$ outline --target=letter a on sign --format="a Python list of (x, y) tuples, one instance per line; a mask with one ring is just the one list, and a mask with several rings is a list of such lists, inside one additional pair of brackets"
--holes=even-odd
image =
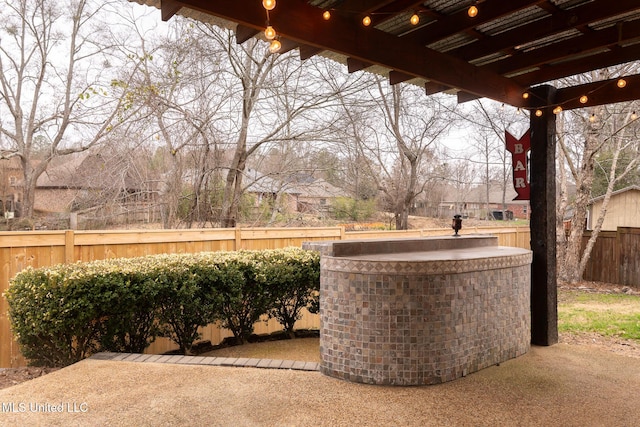
[(518, 195), (513, 200), (530, 200), (530, 187), (528, 177), (528, 170), (529, 166), (527, 158), (527, 155), (530, 150), (530, 132), (528, 131), (519, 139), (517, 139), (508, 132), (505, 131), (506, 149), (512, 153), (513, 181), (514, 187)]

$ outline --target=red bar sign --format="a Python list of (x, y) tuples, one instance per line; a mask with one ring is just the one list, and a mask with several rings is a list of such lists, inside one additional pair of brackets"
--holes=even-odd
[(531, 147), (530, 138), (530, 132), (527, 130), (521, 138), (517, 139), (505, 130), (506, 149), (512, 153), (513, 180), (514, 188), (518, 195), (513, 200), (530, 200), (530, 190), (528, 170), (529, 163), (527, 157)]

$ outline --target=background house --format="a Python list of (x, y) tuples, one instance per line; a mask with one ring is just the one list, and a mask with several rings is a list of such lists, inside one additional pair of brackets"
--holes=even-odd
[(245, 173), (245, 178), (249, 183), (245, 190), (246, 193), (253, 195), (255, 200), (254, 207), (257, 209), (266, 202), (272, 204), (276, 204), (286, 211), (296, 211), (297, 207), (297, 203), (298, 191), (292, 183), (279, 179), (279, 176), (269, 176), (261, 173), (254, 169), (249, 168)]
[(256, 207), (266, 201), (277, 203), (280, 208), (290, 213), (309, 213), (323, 216), (329, 214), (334, 200), (338, 197), (347, 197), (346, 192), (342, 189), (334, 186), (323, 179), (317, 179), (309, 175), (281, 176), (280, 174), (271, 176), (262, 174), (254, 169), (248, 169), (244, 177), (251, 182), (246, 188), (246, 192), (254, 196)]
[(296, 187), (298, 192), (297, 199), (297, 211), (303, 213), (311, 213), (318, 214), (322, 216), (329, 214), (333, 205), (333, 201), (339, 197), (349, 197), (343, 189), (334, 186), (322, 179), (317, 179), (311, 182), (299, 183)]
[(88, 220), (103, 221), (114, 223), (142, 221), (147, 222), (155, 222), (159, 217), (157, 200), (158, 196), (158, 181), (147, 176), (130, 159), (123, 155), (107, 156), (97, 153), (65, 158), (64, 162), (53, 164), (39, 177), (36, 188), (34, 209), (41, 214), (70, 214), (73, 222), (76, 215), (80, 215), (78, 221)]
[(71, 212), (74, 200), (78, 197), (78, 193), (83, 189), (79, 178), (75, 176), (77, 170), (82, 163), (87, 158), (87, 154), (67, 157), (64, 162), (58, 160), (50, 165), (46, 171), (38, 178), (36, 186), (34, 207), (34, 211), (46, 214), (54, 213)]
[(459, 195), (452, 191), (445, 192), (439, 207), (442, 217), (451, 217), (456, 214), (460, 214), (473, 218), (487, 218), (487, 210), (492, 213), (494, 219), (500, 219), (499, 216), (502, 215), (503, 219), (507, 219), (504, 211), (512, 212), (514, 219), (521, 219), (528, 220), (530, 217), (530, 202), (527, 200), (512, 200), (518, 195), (510, 184), (504, 193), (500, 185), (495, 183), (489, 187), (488, 202), (486, 186), (478, 186), (470, 189), (463, 194)]
[[(640, 227), (640, 186), (633, 185), (612, 193), (602, 227), (602, 230), (614, 231), (619, 227)], [(591, 200), (587, 213), (587, 229), (592, 230), (599, 215), (604, 198), (604, 195)]]

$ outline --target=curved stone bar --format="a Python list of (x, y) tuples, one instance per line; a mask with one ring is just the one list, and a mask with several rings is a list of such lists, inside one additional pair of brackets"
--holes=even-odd
[(464, 236), (462, 237), (364, 241), (314, 242), (304, 247), (321, 251), (320, 331), (321, 371), (326, 375), (360, 383), (396, 385), (419, 385), (439, 383), (455, 379), (526, 353), (530, 345), (530, 275), (531, 251), (497, 245), (497, 238), (493, 236)]

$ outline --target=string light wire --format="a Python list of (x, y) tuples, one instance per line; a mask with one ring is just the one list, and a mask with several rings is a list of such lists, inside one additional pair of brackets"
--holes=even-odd
[[(265, 9), (267, 17), (267, 27), (265, 30), (265, 36), (270, 42), (269, 51), (273, 53), (279, 51), (281, 47), (281, 43), (278, 39), (276, 31), (269, 23), (269, 11), (274, 9), (276, 5), (276, 0), (262, 0), (262, 4)], [(548, 108), (554, 106), (553, 113), (558, 114), (563, 110), (562, 106), (558, 104), (537, 106), (534, 114), (538, 117), (541, 117), (543, 113), (541, 108)], [(602, 86), (592, 89), (589, 93), (581, 95), (577, 100), (582, 104), (586, 104), (589, 100), (589, 94), (601, 89), (610, 82), (605, 82)], [(372, 15), (383, 15), (386, 13), (377, 13), (373, 12), (363, 17), (362, 24), (366, 27), (370, 26), (372, 22)], [(417, 10), (410, 16), (410, 23), (415, 26), (421, 21)], [(476, 17), (478, 10), (475, 2), (468, 8), (467, 12), (470, 17)], [(331, 8), (323, 10), (322, 14), (322, 18), (327, 21), (331, 19), (331, 12), (336, 9)], [(621, 89), (626, 88), (627, 82), (624, 78), (620, 77), (616, 82), (616, 86)], [(530, 99), (530, 91), (525, 91), (522, 95), (522, 99)], [(630, 115), (632, 121), (637, 119), (637, 115), (635, 111)], [(592, 113), (590, 120), (596, 117)], [(520, 113), (521, 108), (517, 108), (517, 113)], [(341, 9), (341, 12), (350, 12)], [(566, 103), (573, 101), (567, 99)]]

